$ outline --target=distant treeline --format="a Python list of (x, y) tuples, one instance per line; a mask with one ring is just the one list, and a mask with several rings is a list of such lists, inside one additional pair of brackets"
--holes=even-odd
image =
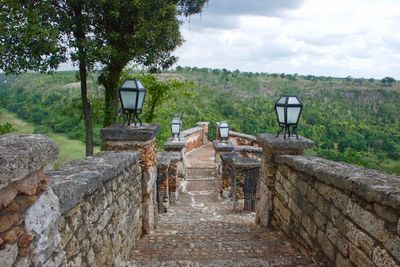
[[(170, 120), (174, 114), (181, 114), (185, 129), (191, 127), (198, 121), (210, 121), (210, 137), (213, 138), (215, 121), (227, 120), (233, 130), (251, 134), (268, 132), (275, 134), (278, 130), (274, 108), (275, 102), (281, 94), (297, 94), (304, 105), (298, 132), (316, 142), (315, 149), (307, 153), (338, 161), (342, 161), (394, 173), (400, 173), (400, 88), (396, 80), (388, 86), (383, 81), (367, 79), (362, 79), (362, 83), (346, 78), (307, 76), (292, 74), (271, 74), (183, 67), (179, 67), (174, 71), (165, 72), (158, 75), (159, 81), (167, 81), (171, 79), (194, 82), (194, 86), (184, 86), (174, 81), (159, 87), (158, 92), (165, 91), (169, 93), (163, 95), (164, 101), (157, 106), (152, 116), (148, 112), (142, 117), (161, 124), (161, 132), (158, 138), (159, 148), (169, 136)], [(70, 138), (84, 140), (84, 133), (79, 95), (79, 89), (73, 86), (76, 81), (73, 72), (61, 72), (53, 75), (27, 74), (15, 78), (1, 77), (0, 95), (1, 105), (19, 117), (35, 124), (37, 132), (44, 132), (48, 129), (67, 134)], [(89, 85), (95, 129), (95, 143), (100, 144), (99, 133), (103, 109), (103, 90), (92, 83)], [(145, 105), (149, 106), (152, 98), (149, 94)]]

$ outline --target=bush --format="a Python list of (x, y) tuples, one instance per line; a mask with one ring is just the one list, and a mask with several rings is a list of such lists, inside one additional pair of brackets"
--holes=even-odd
[(16, 131), (15, 127), (14, 129), (13, 127), (10, 123), (6, 123), (1, 125), (0, 126), (0, 135), (10, 133)]
[(50, 131), (51, 130), (47, 127), (46, 126), (38, 125), (39, 126), (35, 126), (33, 132), (35, 134), (48, 134)]

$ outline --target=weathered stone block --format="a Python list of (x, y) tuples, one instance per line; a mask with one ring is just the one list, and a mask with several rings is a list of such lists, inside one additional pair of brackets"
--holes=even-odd
[(0, 215), (0, 232), (3, 232), (9, 229), (18, 222), (18, 218), (19, 219), (17, 214), (13, 214), (11, 215)]
[(131, 126), (127, 126), (115, 125), (108, 127), (102, 129), (100, 133), (101, 133), (102, 139), (107, 140), (123, 140), (142, 141), (146, 141), (154, 139), (159, 130), (159, 125), (149, 124), (143, 124), (137, 127)]
[(260, 146), (269, 150), (281, 151), (286, 150), (290, 150), (294, 151), (297, 150), (301, 150), (301, 151), (308, 148), (312, 148), (314, 144), (314, 142), (308, 139), (301, 136), (300, 135), (298, 139), (294, 138), (289, 138), (283, 139), (283, 137), (276, 137), (275, 135), (269, 134), (261, 134), (257, 135), (257, 142)]
[(18, 253), (18, 249), (17, 244), (9, 245), (8, 243), (4, 248), (0, 250), (0, 266), (9, 267), (11, 267), (16, 260), (17, 258)]
[(13, 181), (18, 181), (35, 172), (41, 169), (55, 160), (58, 154), (58, 149), (52, 141), (43, 135), (27, 135), (23, 136), (8, 135), (0, 137), (0, 189), (4, 188)]
[(385, 228), (385, 222), (374, 214), (369, 211), (364, 209), (356, 203), (352, 203), (354, 204), (349, 205), (345, 213), (355, 222), (368, 233), (380, 241), (384, 243), (386, 248), (390, 250), (392, 254), (400, 260), (400, 238), (389, 231)]
[(313, 215), (313, 220), (318, 227), (324, 231), (327, 223), (327, 217), (317, 210), (316, 209)]
[(357, 247), (361, 249), (368, 257), (372, 257), (372, 253), (374, 248), (374, 240), (361, 230), (360, 230), (352, 223), (346, 220), (342, 223), (340, 228), (342, 232), (347, 238), (349, 240)]
[[(276, 181), (275, 185), (275, 189), (277, 194), (279, 194), (283, 201), (287, 204), (289, 201), (289, 195), (278, 181), (277, 183)], [(263, 183), (262, 183), (263, 185), (265, 184)]]
[(388, 251), (378, 246), (374, 248), (373, 255), (373, 262), (379, 267), (398, 267), (399, 265), (388, 252)]
[(377, 214), (384, 219), (391, 223), (397, 223), (398, 220), (400, 215), (399, 213), (400, 213), (399, 211), (387, 206), (384, 206), (378, 203), (374, 203), (374, 209)]
[(332, 243), (327, 237), (323, 231), (319, 230), (317, 236), (317, 241), (321, 247), (325, 255), (333, 262), (335, 261), (336, 251), (336, 247)]
[(5, 187), (7, 188), (0, 189), (0, 208), (3, 208), (9, 205), (14, 199), (17, 194), (17, 190), (11, 185), (9, 186)]
[(61, 243), (61, 239), (59, 231), (57, 227), (58, 226), (57, 221), (60, 216), (60, 212), (58, 198), (50, 188), (48, 191), (41, 195), (37, 201), (26, 211), (25, 228), (29, 234), (35, 236), (35, 239), (33, 243), (33, 251), (32, 260), (35, 265), (42, 265), (52, 256), (54, 257), (55, 252)]
[(341, 254), (342, 253), (337, 253), (335, 262), (335, 266), (340, 267), (351, 267), (351, 263), (349, 259), (348, 258), (344, 258)]
[(302, 214), (301, 218), (301, 222), (302, 224), (309, 236), (311, 236), (312, 239), (316, 239), (317, 235), (317, 227), (311, 219), (307, 215), (303, 214)]
[(1, 234), (2, 239), (6, 242), (10, 243), (14, 243), (23, 232), (22, 228), (18, 226), (16, 226)]
[(373, 267), (375, 266), (373, 262), (360, 250), (356, 247), (351, 244), (350, 243), (349, 250), (349, 260), (357, 266), (369, 267)]
[(256, 198), (257, 198), (256, 205), (256, 222), (262, 226), (267, 227), (271, 218), (272, 202), (272, 192), (266, 187), (264, 183), (260, 182), (259, 183), (257, 187), (257, 191)]

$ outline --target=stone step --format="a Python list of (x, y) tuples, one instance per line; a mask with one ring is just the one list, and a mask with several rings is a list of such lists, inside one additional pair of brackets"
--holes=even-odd
[(211, 167), (213, 168), (208, 167), (204, 168), (198, 167), (200, 168), (191, 167), (186, 169), (186, 179), (200, 179), (206, 177), (215, 177), (215, 168)]
[(295, 264), (301, 260), (293, 257), (288, 257), (282, 258), (278, 256), (274, 258), (267, 259), (257, 258), (233, 259), (210, 259), (194, 261), (195, 260), (165, 260), (161, 261), (155, 260), (151, 260), (144, 262), (138, 262), (132, 261), (126, 263), (126, 267), (157, 267), (162, 266), (175, 267), (179, 267), (186, 266), (184, 267), (201, 266), (213, 267), (230, 266), (243, 267), (266, 266), (288, 266), (315, 267), (320, 266), (312, 263), (300, 264)]
[[(232, 262), (243, 261), (243, 263), (249, 263), (255, 259), (262, 260), (263, 265), (242, 265), (245, 266), (292, 266), (312, 264), (311, 260), (296, 252), (288, 242), (271, 240), (249, 241), (239, 239), (235, 241), (217, 242), (209, 242), (201, 240), (193, 240), (188, 242), (181, 240), (178, 236), (175, 240), (168, 242), (156, 242), (148, 243), (144, 246), (140, 246), (132, 252), (132, 258), (135, 259), (138, 266), (152, 266), (158, 262), (163, 261), (174, 261), (185, 260), (215, 263), (228, 260)], [(226, 265), (229, 266), (239, 266), (235, 263), (234, 265)], [(197, 265), (188, 265), (191, 266), (199, 266)]]
[(190, 179), (192, 180), (186, 180), (186, 188), (185, 186), (186, 192), (197, 191), (216, 191), (216, 183), (215, 179), (210, 179), (194, 180)]

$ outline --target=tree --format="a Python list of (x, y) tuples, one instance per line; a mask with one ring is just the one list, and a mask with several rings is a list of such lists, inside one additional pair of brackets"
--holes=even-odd
[(381, 80), (381, 81), (384, 86), (392, 86), (392, 83), (393, 85), (396, 81), (394, 78), (390, 77), (386, 77)]
[(104, 67), (99, 78), (99, 83), (105, 87), (105, 102), (104, 127), (116, 122), (118, 106), (117, 90), (123, 69), (131, 62), (144, 66), (151, 72), (169, 67), (176, 62), (177, 58), (171, 55), (172, 51), (183, 42), (179, 29), (180, 22), (177, 15), (189, 16), (200, 12), (207, 0), (159, 0), (121, 1), (114, 0), (110, 1), (92, 1), (92, 12), (97, 15), (93, 17), (94, 37), (99, 60)]
[(118, 108), (117, 88), (122, 71), (130, 61), (147, 67), (150, 71), (171, 66), (177, 59), (170, 54), (174, 49), (182, 43), (177, 15), (189, 16), (199, 12), (207, 0), (100, 0), (65, 0), (61, 1), (45, 0), (28, 1), (20, 0), (3, 0), (0, 4), (0, 18), (2, 22), (0, 30), (0, 68), (7, 73), (18, 73), (31, 70), (45, 72), (57, 69), (60, 63), (65, 62), (69, 59), (79, 64), (79, 77), (81, 84), (82, 107), (84, 116), (86, 133), (86, 154), (90, 156), (93, 152), (93, 134), (90, 104), (88, 100), (87, 89), (87, 74), (96, 62), (104, 66), (99, 77), (99, 83), (105, 87), (105, 102), (104, 123), (105, 127), (115, 122)]
[[(4, 0), (0, 5), (0, 18), (2, 23), (0, 30), (0, 68), (8, 74), (17, 74), (28, 71), (50, 72), (58, 68), (59, 64), (65, 62), (69, 59), (79, 64), (79, 78), (81, 86), (82, 106), (85, 124), (86, 138), (86, 155), (93, 155), (93, 130), (90, 106), (87, 93), (87, 72), (93, 64), (90, 60), (90, 45), (87, 37), (91, 23), (90, 11), (88, 13), (88, 1), (73, 0), (57, 1), (40, 1)], [(73, 51), (67, 54), (68, 47)]]

